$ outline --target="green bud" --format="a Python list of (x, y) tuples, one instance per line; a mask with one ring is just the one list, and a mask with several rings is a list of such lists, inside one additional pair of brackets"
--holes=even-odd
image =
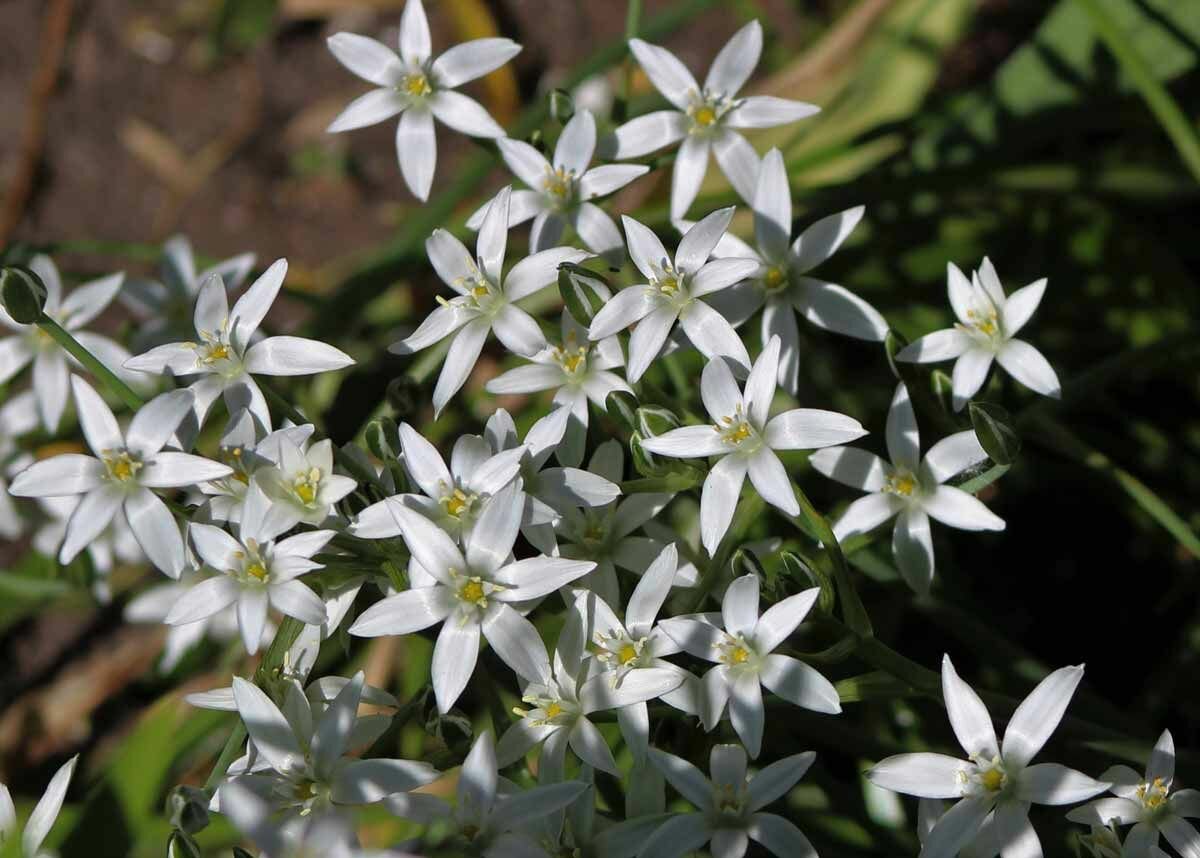
[(931, 389), (946, 414), (953, 414), (953, 384), (951, 376), (942, 370), (936, 369), (930, 373)]
[(665, 433), (679, 427), (680, 422), (677, 416), (669, 410), (660, 406), (643, 406), (638, 408), (636, 413), (637, 421), (637, 428), (642, 437), (654, 437)]
[(13, 320), (21, 324), (34, 324), (43, 318), (47, 294), (47, 289), (39, 276), (27, 267), (13, 265), (0, 269), (0, 302)]
[(806, 588), (815, 586), (821, 589), (815, 606), (817, 610), (826, 615), (832, 615), (836, 599), (833, 581), (819, 566), (793, 551), (784, 551), (781, 556), (786, 576)]
[(573, 116), (575, 112), (574, 102), (570, 94), (563, 89), (554, 89), (548, 94), (549, 112), (554, 121), (561, 125), (565, 125)]
[(391, 460), (394, 456), (390, 439), (397, 437), (397, 433), (395, 421), (385, 417), (372, 420), (368, 425), (364, 433), (366, 444), (372, 455), (386, 462)]
[(998, 405), (984, 402), (971, 402), (967, 408), (978, 440), (987, 454), (996, 464), (1008, 466), (1012, 464), (1021, 449), (1021, 440), (1013, 426), (1012, 420), (1007, 411)]
[(628, 432), (636, 431), (638, 427), (637, 414), (638, 405), (636, 397), (627, 391), (615, 390), (610, 393), (606, 400), (606, 409), (609, 414), (614, 414)]
[(558, 282), (560, 295), (569, 313), (579, 325), (586, 328), (590, 326), (592, 319), (604, 303), (596, 289), (597, 285), (605, 291), (610, 291), (604, 277), (581, 266), (571, 263), (562, 263), (558, 270)]

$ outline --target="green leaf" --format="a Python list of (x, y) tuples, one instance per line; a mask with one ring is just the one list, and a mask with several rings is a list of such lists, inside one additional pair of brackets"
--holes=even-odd
[(968, 407), (969, 415), (978, 440), (989, 457), (997, 464), (1008, 466), (1014, 462), (1020, 450), (1021, 442), (1009, 413), (999, 405), (982, 402), (971, 402)]
[(832, 615), (836, 602), (834, 580), (816, 564), (792, 551), (785, 551), (780, 555), (786, 574), (800, 585), (808, 587), (820, 587), (820, 592), (816, 605), (821, 614)]
[(677, 428), (681, 425), (679, 418), (670, 410), (660, 406), (646, 405), (638, 408), (636, 414), (637, 432), (644, 438), (658, 436)]
[(834, 684), (842, 703), (854, 703), (875, 700), (892, 700), (912, 695), (912, 689), (909, 684), (881, 671), (869, 673), (844, 679)]
[(639, 429), (637, 417), (638, 401), (634, 395), (626, 391), (616, 390), (610, 393), (606, 400), (606, 409), (609, 414), (615, 414), (619, 420), (630, 433)]

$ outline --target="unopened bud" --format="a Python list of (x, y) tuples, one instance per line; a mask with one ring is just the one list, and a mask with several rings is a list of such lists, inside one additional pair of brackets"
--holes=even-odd
[(47, 289), (39, 276), (31, 270), (22, 266), (6, 266), (0, 270), (0, 303), (15, 322), (22, 324), (33, 324), (42, 319), (47, 296)]

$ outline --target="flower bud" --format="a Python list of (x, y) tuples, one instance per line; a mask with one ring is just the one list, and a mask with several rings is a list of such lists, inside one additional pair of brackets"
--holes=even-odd
[(12, 318), (20, 324), (33, 324), (42, 319), (47, 296), (47, 290), (39, 275), (24, 266), (6, 266), (0, 270), (0, 303)]
[(573, 116), (575, 112), (574, 101), (569, 93), (561, 89), (554, 89), (548, 94), (549, 110), (552, 119), (561, 125), (565, 125)]
[(168, 815), (172, 826), (188, 836), (206, 828), (209, 823), (208, 805), (210, 797), (201, 789), (184, 785), (174, 788), (169, 794), (166, 802)]

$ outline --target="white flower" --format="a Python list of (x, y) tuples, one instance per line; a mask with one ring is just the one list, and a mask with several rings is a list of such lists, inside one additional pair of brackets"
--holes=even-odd
[[(650, 167), (643, 165), (608, 164), (588, 169), (596, 144), (596, 123), (591, 112), (579, 109), (565, 126), (556, 144), (552, 162), (527, 142), (504, 138), (497, 141), (502, 156), (509, 169), (531, 189), (513, 191), (509, 226), (515, 226), (531, 218), (530, 250), (537, 252), (558, 245), (565, 228), (569, 224), (585, 245), (597, 254), (619, 259), (623, 250), (621, 235), (611, 218), (591, 200), (610, 194), (647, 172)], [(478, 229), (486, 212), (486, 205), (475, 212), (466, 224), (470, 229)]]
[(460, 85), (483, 76), (505, 64), (521, 50), (521, 46), (506, 38), (483, 38), (456, 45), (433, 60), (429, 27), (421, 0), (408, 0), (400, 22), (399, 54), (374, 39), (342, 32), (328, 38), (328, 48), (349, 71), (378, 87), (353, 101), (331, 124), (327, 131), (340, 132), (372, 125), (400, 114), (396, 137), (397, 157), (407, 186), (418, 199), (427, 201), (436, 165), (437, 149), (433, 118), (455, 130), (472, 137), (495, 138), (504, 136), (504, 131), (478, 102), (454, 90)]
[(515, 484), (509, 484), (492, 498), (466, 538), (463, 552), (449, 535), (422, 514), (402, 506), (390, 506), (413, 559), (437, 583), (393, 594), (366, 610), (348, 630), (355, 636), (404, 635), (443, 622), (433, 653), (432, 681), (440, 712), (447, 712), (464, 690), (476, 664), (481, 633), (504, 662), (526, 680), (537, 680), (550, 675), (544, 647), (535, 627), (510, 604), (537, 599), (590, 571), (595, 564), (541, 556), (523, 560), (509, 561), (523, 516), (524, 498)]
[(885, 789), (929, 799), (958, 799), (926, 836), (920, 858), (951, 858), (977, 838), (991, 814), (983, 842), (975, 844), (981, 854), (996, 855), (1002, 846), (1005, 858), (1032, 858), (1043, 855), (1040, 842), (1028, 818), (1030, 804), (1058, 805), (1075, 803), (1092, 797), (1111, 786), (1061, 765), (1049, 763), (1028, 765), (1057, 727), (1083, 674), (1082, 666), (1060, 668), (1046, 677), (1017, 708), (1009, 721), (1002, 744), (998, 744), (990, 716), (977, 694), (959, 678), (948, 656), (943, 659), (942, 689), (952, 729), (968, 757), (967, 761), (936, 753), (906, 753), (882, 760), (866, 774), (873, 784)]
[[(604, 737), (588, 716), (596, 712), (633, 706), (672, 692), (684, 682), (687, 674), (676, 666), (651, 666), (652, 659), (648, 652), (645, 663), (628, 663), (626, 671), (593, 670), (604, 663), (585, 658), (591, 624), (589, 607), (598, 603), (594, 596), (583, 594), (575, 602), (559, 638), (553, 662), (553, 671), (526, 686), (522, 700), (533, 707), (528, 710), (514, 709), (522, 717), (508, 729), (498, 742), (497, 757), (501, 768), (514, 763), (536, 745), (542, 745), (538, 766), (539, 780), (552, 782), (562, 779), (568, 745), (583, 762), (597, 769), (619, 776), (619, 770)], [(629, 727), (636, 743), (630, 747), (636, 754), (643, 754), (648, 740), (648, 720), (643, 706), (640, 719), (634, 712)]]
[[(594, 592), (610, 605), (620, 604), (620, 594), (617, 567), (642, 575), (663, 549), (663, 541), (639, 533), (674, 497), (665, 493), (636, 493), (625, 498), (582, 510), (564, 509), (554, 528), (561, 556), (595, 561), (596, 569), (572, 584)], [(589, 463), (590, 472), (618, 483), (623, 479), (624, 459), (622, 444), (610, 439), (598, 446)], [(677, 570), (673, 582), (675, 586), (693, 586), (697, 573), (693, 565), (685, 561)]]
[(453, 807), (443, 799), (428, 793), (405, 793), (391, 796), (384, 800), (385, 807), (398, 816), (424, 824), (442, 820), (452, 823), (455, 831), (470, 842), (470, 853), (492, 858), (539, 855), (539, 848), (527, 835), (515, 830), (562, 810), (588, 789), (588, 784), (578, 781), (551, 783), (522, 791), (498, 776), (496, 750), (492, 734), (486, 731), (479, 734), (460, 770), (456, 790), (457, 803)]
[[(255, 755), (263, 764), (228, 781), (249, 787), (287, 817), (319, 815), (337, 806), (373, 804), (392, 794), (407, 791), (432, 782), (439, 775), (428, 763), (384, 758), (357, 760), (344, 756), (354, 738), (353, 734), (364, 687), (364, 674), (360, 671), (342, 687), (323, 712), (313, 712), (306, 696), (299, 691), (296, 682), (287, 683), (286, 715), (259, 687), (237, 676), (233, 680), (233, 697), (253, 744)], [(226, 813), (229, 800), (224, 784), (218, 791), (217, 806)]]
[(333, 449), (331, 440), (324, 439), (310, 446), (301, 441), (302, 446), (297, 444), (291, 435), (283, 434), (278, 437), (278, 464), (257, 471), (255, 481), (274, 505), (271, 514), (281, 532), (301, 522), (314, 525), (324, 522), (334, 511), (334, 505), (355, 489), (356, 481), (348, 476), (333, 473)]
[(747, 752), (738, 745), (720, 744), (713, 747), (710, 758), (710, 781), (691, 762), (657, 749), (649, 751), (652, 762), (679, 793), (698, 808), (698, 812), (674, 814), (648, 838), (637, 853), (640, 858), (659, 858), (682, 855), (708, 844), (713, 858), (742, 858), (751, 838), (779, 858), (816, 858), (817, 853), (804, 835), (793, 823), (775, 814), (761, 812), (762, 808), (785, 795), (805, 774), (816, 757), (812, 751), (784, 757), (747, 778)]
[(1111, 791), (1116, 797), (1099, 799), (1066, 815), (1072, 821), (1104, 826), (1114, 823), (1120, 826), (1134, 824), (1126, 838), (1122, 854), (1131, 858), (1145, 858), (1158, 842), (1160, 834), (1182, 855), (1189, 856), (1200, 854), (1200, 834), (1184, 817), (1200, 817), (1200, 791), (1193, 789), (1172, 790), (1175, 771), (1175, 747), (1170, 731), (1164, 730), (1149, 757), (1144, 777), (1128, 766), (1122, 765), (1113, 766), (1102, 774), (1101, 779), (1112, 783)]
[(810, 224), (790, 245), (792, 215), (790, 189), (781, 153), (773, 148), (763, 159), (754, 197), (755, 248), (728, 232), (714, 249), (714, 257), (757, 258), (762, 264), (752, 279), (716, 296), (712, 304), (738, 327), (760, 307), (764, 307), (761, 323), (763, 343), (776, 334), (782, 343), (779, 384), (794, 395), (798, 392), (799, 368), (799, 335), (796, 312), (816, 326), (851, 337), (871, 341), (882, 341), (888, 330), (887, 322), (872, 306), (843, 287), (808, 275), (813, 269), (834, 254), (861, 220), (865, 208), (861, 206), (834, 214)]
[[(620, 496), (619, 473), (615, 481), (608, 475), (572, 467), (545, 467), (552, 452), (563, 458), (563, 441), (571, 414), (569, 408), (560, 405), (533, 423), (527, 432), (523, 443), (519, 445), (516, 427), (507, 411), (499, 409), (486, 421), (485, 436), (490, 449), (496, 453), (523, 447), (526, 453), (520, 460), (520, 477), (526, 501), (522, 522), (522, 534), (542, 553), (553, 554), (557, 551), (556, 527), (564, 517), (571, 516), (584, 507), (602, 507)], [(576, 558), (597, 561), (595, 556)], [(596, 575), (595, 570), (584, 578)]]
[(190, 241), (184, 235), (175, 235), (164, 243), (159, 279), (129, 277), (117, 297), (142, 320), (135, 334), (135, 342), (149, 347), (165, 341), (172, 330), (181, 326), (186, 327), (201, 286), (212, 275), (219, 273), (228, 290), (239, 290), (255, 264), (255, 253), (244, 253), (228, 258), (198, 273)]
[(1006, 296), (992, 263), (986, 257), (970, 281), (953, 262), (947, 265), (949, 299), (958, 323), (952, 328), (936, 331), (911, 343), (897, 354), (897, 360), (925, 363), (955, 359), (952, 381), (954, 409), (959, 410), (982, 387), (994, 358), (1014, 378), (1035, 392), (1057, 398), (1061, 396), (1061, 386), (1055, 371), (1035, 347), (1016, 336), (1033, 315), (1042, 299), (1047, 283), (1044, 277)]
[(189, 387), (195, 395), (196, 419), (202, 423), (217, 396), (223, 394), (231, 414), (246, 407), (268, 432), (272, 424), (269, 409), (253, 375), (284, 376), (306, 375), (344, 368), (354, 363), (350, 357), (332, 346), (313, 340), (289, 336), (270, 337), (251, 342), (281, 288), (287, 269), (287, 260), (279, 259), (255, 281), (230, 309), (225, 286), (219, 274), (211, 276), (199, 289), (193, 319), (198, 341), (168, 343), (126, 360), (125, 368), (146, 373), (201, 376)]
[(740, 196), (749, 202), (753, 197), (760, 162), (752, 147), (735, 129), (775, 127), (802, 119), (818, 112), (816, 105), (769, 96), (736, 97), (758, 63), (762, 46), (761, 24), (754, 20), (740, 29), (715, 57), (702, 90), (686, 67), (670, 51), (635, 38), (629, 41), (630, 49), (656, 88), (677, 109), (657, 111), (629, 121), (617, 129), (614, 157), (623, 159), (641, 156), (683, 139), (673, 167), (671, 213), (673, 220), (684, 216), (697, 193), (706, 172), (710, 150), (714, 154), (722, 171)]
[(562, 312), (562, 344), (549, 346), (531, 357), (530, 364), (512, 369), (489, 381), (485, 387), (489, 392), (500, 395), (531, 393), (555, 389), (554, 405), (569, 408), (571, 415), (558, 456), (560, 462), (573, 467), (579, 465), (583, 455), (589, 418), (589, 401), (604, 413), (608, 395), (614, 391), (633, 392), (628, 384), (618, 375), (611, 371), (624, 363), (621, 347), (615, 335), (595, 342), (590, 341), (586, 332), (564, 308)]
[[(49, 858), (54, 854), (41, 849), (42, 843), (50, 831), (62, 807), (78, 758), (77, 754), (60, 767), (52, 778), (43, 795), (34, 808), (25, 825), (21, 841), (21, 853), (24, 858)], [(4, 847), (15, 830), (17, 823), (15, 808), (7, 786), (0, 783), (0, 848)]]
[[(681, 684), (659, 695), (665, 702), (691, 714), (698, 714), (695, 677), (663, 658), (680, 652), (681, 648), (655, 621), (676, 578), (678, 562), (678, 550), (673, 544), (666, 546), (652, 562), (636, 585), (624, 610), (625, 622), (621, 621), (611, 606), (593, 593), (582, 593), (576, 601), (575, 610), (584, 612), (592, 645), (590, 656), (606, 670), (615, 674), (617, 683), (623, 682), (630, 671), (649, 668), (668, 670), (679, 674)], [(645, 701), (639, 701), (617, 709), (618, 722), (627, 746), (639, 763), (645, 757), (649, 736), (649, 712)]]
[(119, 509), (123, 508), (127, 522), (149, 560), (169, 576), (178, 578), (185, 564), (183, 538), (171, 512), (153, 490), (189, 486), (230, 475), (229, 467), (198, 456), (162, 449), (193, 405), (193, 396), (184, 389), (159, 395), (136, 413), (124, 435), (106, 402), (83, 380), (73, 377), (74, 398), (85, 438), (94, 455), (64, 454), (36, 462), (16, 477), (10, 490), (13, 495), (39, 497), (84, 495), (67, 524), (66, 538), (59, 553), (60, 562), (68, 563), (106, 528)]
[(303, 449), (314, 431), (313, 424), (288, 427), (263, 435), (261, 427), (249, 410), (243, 409), (230, 419), (220, 443), (218, 459), (230, 466), (233, 472), (231, 476), (199, 485), (200, 492), (206, 497), (208, 514), (215, 520), (235, 522), (240, 519), (241, 511), (249, 485), (258, 473), (279, 465), (281, 456), (280, 447), (281, 439), (287, 438), (296, 449)]
[(184, 625), (206, 618), (236, 603), (240, 631), (247, 653), (257, 653), (270, 606), (307, 624), (322, 625), (326, 618), (325, 604), (312, 590), (296, 579), (300, 576), (323, 567), (310, 559), (335, 535), (330, 529), (303, 532), (278, 542), (274, 541), (284, 529), (272, 515), (272, 504), (256, 485), (248, 493), (236, 539), (216, 526), (192, 522), (189, 528), (191, 540), (201, 560), (220, 574), (197, 584), (178, 600), (165, 619), (169, 625)]
[(399, 434), (405, 468), (421, 493), (400, 494), (371, 505), (360, 512), (351, 526), (351, 532), (360, 538), (381, 539), (400, 535), (401, 529), (390, 509), (403, 506), (420, 511), (457, 540), (470, 533), (490, 497), (517, 478), (524, 447), (492, 453), (486, 441), (478, 435), (460, 435), (453, 448), (449, 468), (433, 445), (407, 423), (401, 423)]
[[(36, 325), (19, 324), (0, 306), (0, 326), (14, 331), (16, 335), (0, 340), (0, 384), (4, 384), (29, 363), (33, 364), (33, 388), (42, 425), (50, 433), (56, 432), (67, 401), (70, 370), (79, 366), (62, 348)], [(126, 349), (109, 338), (81, 329), (108, 307), (122, 286), (125, 274), (119, 273), (82, 284), (65, 297), (59, 272), (49, 257), (37, 255), (30, 260), (29, 267), (43, 282), (47, 291), (44, 313), (67, 331), (98, 360), (125, 380), (131, 375), (121, 369), (129, 354)]]
[(765, 719), (761, 687), (796, 705), (817, 712), (836, 714), (841, 711), (839, 696), (834, 686), (815, 669), (797, 659), (773, 652), (789, 637), (809, 613), (819, 594), (819, 588), (808, 589), (774, 604), (759, 617), (759, 580), (754, 574), (736, 578), (725, 591), (720, 618), (714, 616), (678, 617), (662, 621), (659, 627), (690, 654), (717, 664), (703, 676), (704, 705), (701, 712), (707, 731), (718, 723), (728, 702), (732, 725), (752, 758), (759, 756)]
[(746, 475), (762, 498), (788, 515), (798, 515), (800, 509), (787, 473), (775, 450), (808, 450), (843, 443), (867, 434), (859, 423), (846, 415), (818, 409), (792, 409), (767, 420), (776, 385), (781, 340), (773, 336), (755, 363), (746, 383), (744, 397), (723, 359), (710, 360), (703, 372), (700, 385), (703, 402), (713, 424), (684, 426), (641, 442), (644, 449), (654, 454), (682, 458), (722, 457), (709, 471), (702, 490), (701, 509), (701, 529), (703, 546), (712, 555), (730, 525)]
[[(96, 576), (91, 590), (99, 602), (106, 603), (112, 599), (108, 579), (116, 561), (127, 564), (144, 562), (145, 557), (133, 533), (124, 518), (114, 516), (105, 529), (90, 540), (85, 548)], [(33, 545), (36, 550), (48, 557), (56, 557), (62, 547), (70, 520), (83, 496), (39, 497), (38, 503), (49, 519), (38, 528), (33, 537)]]
[(922, 460), (916, 418), (905, 384), (898, 384), (887, 419), (886, 440), (891, 464), (864, 450), (838, 446), (815, 452), (809, 461), (817, 471), (846, 485), (872, 493), (851, 503), (833, 527), (839, 542), (855, 534), (867, 532), (896, 516), (892, 545), (893, 554), (907, 583), (918, 593), (927, 593), (936, 567), (929, 517), (951, 527), (972, 531), (1005, 529), (1005, 522), (987, 509), (981, 501), (963, 490), (944, 484), (947, 479), (988, 458), (972, 430), (956, 433), (936, 443)]
[(505, 277), (501, 274), (506, 250), (510, 189), (504, 187), (491, 202), (476, 241), (477, 258), (473, 260), (461, 242), (445, 229), (436, 229), (426, 242), (427, 256), (443, 282), (458, 293), (452, 300), (438, 299), (441, 306), (430, 314), (413, 334), (390, 348), (396, 354), (409, 354), (426, 348), (457, 332), (432, 395), (435, 412), (439, 414), (466, 379), (475, 364), (489, 331), (493, 331), (504, 346), (517, 355), (532, 356), (547, 345), (538, 323), (514, 303), (555, 282), (560, 263), (582, 261), (588, 254), (565, 246), (537, 252), (514, 265)]
[(7, 397), (7, 401), (0, 405), (0, 537), (9, 540), (16, 540), (24, 530), (25, 524), (9, 492), (8, 477), (15, 474), (33, 462), (31, 455), (22, 451), (16, 442), (18, 438), (31, 432), (38, 427), (39, 419), (34, 391), (28, 390)]
[(727, 228), (734, 212), (733, 206), (712, 213), (693, 226), (680, 240), (673, 262), (659, 239), (649, 228), (627, 216), (622, 217), (631, 258), (647, 282), (630, 286), (620, 291), (602, 307), (593, 319), (588, 334), (592, 340), (603, 340), (637, 323), (630, 340), (626, 375), (630, 383), (637, 382), (659, 353), (677, 321), (692, 343), (708, 358), (727, 357), (744, 370), (750, 362), (744, 345), (728, 321), (701, 298), (728, 287), (754, 273), (759, 265), (754, 259), (722, 259), (709, 261), (710, 255)]

